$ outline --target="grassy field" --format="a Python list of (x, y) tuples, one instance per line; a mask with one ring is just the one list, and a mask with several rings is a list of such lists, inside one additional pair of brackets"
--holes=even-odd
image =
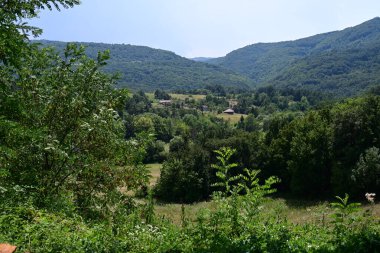
[(150, 186), (154, 186), (156, 183), (160, 175), (160, 171), (162, 167), (162, 164), (161, 164), (155, 163), (157, 164), (148, 164), (146, 165), (150, 172)]
[(204, 99), (207, 96), (205, 95), (197, 95), (193, 94), (195, 95), (187, 94), (179, 94), (171, 93), (169, 94), (173, 99), (184, 100), (187, 98), (189, 99), (193, 99), (197, 101), (198, 100)]
[[(279, 198), (273, 199), (268, 197), (267, 200), (261, 207), (261, 212), (267, 217), (271, 216), (274, 217), (279, 217), (288, 221), (294, 224), (315, 224), (317, 223), (322, 224), (331, 220), (331, 216), (334, 211), (329, 202), (317, 202), (297, 201), (297, 204), (291, 203), (287, 200)], [(170, 220), (177, 225), (181, 225), (181, 204), (158, 204), (155, 205), (155, 212), (158, 217), (163, 217)], [(191, 222), (195, 220), (197, 216), (196, 214), (202, 209), (206, 208), (212, 210), (216, 210), (216, 204), (211, 201), (206, 202), (201, 202), (193, 204), (184, 204), (186, 218)], [(366, 204), (361, 207), (363, 213), (369, 210), (376, 218), (380, 219), (380, 204), (372, 205), (368, 205)]]
[(155, 100), (154, 95), (154, 93), (145, 93), (148, 98), (150, 101), (154, 101)]
[[(262, 206), (262, 211), (268, 215), (277, 216), (282, 218), (286, 218), (289, 222), (296, 224), (301, 224), (322, 223), (329, 220), (333, 211), (331, 205), (326, 201), (324, 202), (312, 201), (292, 200), (280, 198), (267, 198), (267, 201)], [(181, 212), (182, 205), (178, 204), (156, 203), (155, 208), (155, 212), (158, 217), (163, 217), (172, 221), (177, 225), (181, 224)], [(206, 208), (214, 211), (217, 205), (211, 201), (204, 201), (197, 203), (184, 205), (186, 217), (190, 222), (196, 220), (196, 214), (202, 209)], [(151, 177), (150, 184), (152, 186), (156, 183), (159, 177), (162, 164), (148, 164), (147, 167), (149, 168)], [(364, 212), (368, 210), (376, 217), (380, 219), (380, 205), (379, 203), (375, 205), (366, 204), (362, 205), (362, 211)]]
[(223, 113), (219, 114), (218, 114), (215, 116), (223, 119), (227, 121), (230, 121), (230, 123), (235, 124), (240, 121), (241, 116), (245, 117), (248, 115), (244, 114), (240, 114), (236, 113), (232, 115)]
[[(187, 97), (189, 99), (200, 100), (205, 98), (207, 96), (205, 95), (199, 95), (185, 94), (169, 93), (169, 95), (173, 98), (171, 99), (182, 100), (184, 101)], [(145, 93), (150, 100), (153, 101), (155, 100), (154, 95), (154, 93)]]

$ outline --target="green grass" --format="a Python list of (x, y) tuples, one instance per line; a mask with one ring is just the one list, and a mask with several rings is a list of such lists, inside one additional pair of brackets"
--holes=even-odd
[(193, 99), (197, 101), (200, 100), (204, 99), (207, 96), (205, 95), (197, 95), (193, 94), (195, 95), (189, 94), (182, 94), (170, 93), (169, 95), (174, 99), (181, 100), (185, 100), (186, 98), (191, 99)]
[[(185, 94), (169, 93), (172, 99), (181, 100), (185, 100), (186, 98), (191, 99), (193, 99), (197, 101), (205, 98), (207, 96), (205, 95), (189, 94)], [(155, 93), (145, 93), (149, 100), (154, 101), (155, 101), (154, 94)]]
[[(289, 200), (281, 198), (267, 198), (267, 201), (262, 206), (262, 212), (269, 216), (277, 216), (285, 219), (295, 224), (311, 224), (327, 222), (330, 218), (333, 211), (330, 204), (326, 201), (322, 202), (318, 201)], [(181, 208), (182, 204), (177, 204), (157, 203), (155, 206), (155, 212), (158, 217), (163, 217), (170, 220), (177, 225), (181, 225)], [(195, 220), (198, 212), (202, 209), (206, 208), (214, 211), (217, 205), (211, 201), (204, 201), (196, 203), (195, 204), (184, 204), (186, 217), (190, 222)], [(146, 164), (150, 172), (150, 187), (154, 186), (159, 178), (162, 164)], [(361, 206), (363, 212), (369, 211), (380, 220), (380, 203), (374, 205), (364, 204)]]
[(154, 95), (154, 93), (145, 93), (145, 94), (148, 98), (150, 101), (154, 101), (155, 100)]
[[(175, 224), (177, 225), (181, 225), (181, 210), (182, 204), (167, 204), (159, 203), (154, 206), (155, 214), (159, 217), (163, 217), (171, 221)], [(215, 210), (216, 206), (217, 205), (213, 202), (209, 202), (203, 201), (205, 202), (200, 202), (192, 204), (184, 204), (185, 210), (185, 217), (191, 222), (195, 221), (197, 214), (201, 209), (205, 209), (206, 208), (211, 210)]]
[[(189, 100), (193, 99), (197, 101), (201, 100), (205, 98), (205, 95), (179, 94), (173, 93), (169, 93), (169, 94), (173, 100), (185, 101), (187, 97)], [(155, 108), (161, 108), (165, 106), (159, 104), (159, 100), (154, 98), (154, 93), (145, 93), (146, 95), (152, 103), (152, 107)]]
[(156, 164), (148, 164), (146, 165), (150, 172), (150, 186), (154, 186), (156, 183), (160, 175), (160, 171), (162, 167), (162, 164), (154, 163)]
[[(334, 211), (328, 202), (297, 201), (297, 203), (291, 202), (281, 198), (273, 199), (268, 197), (267, 200), (262, 206), (260, 211), (267, 217), (271, 216), (274, 217), (279, 217), (285, 219), (294, 224), (314, 224), (318, 223), (323, 224), (331, 219), (331, 215)], [(155, 212), (158, 217), (164, 217), (170, 220), (175, 224), (180, 225), (181, 223), (181, 204), (162, 204), (159, 203), (155, 205)], [(207, 208), (214, 211), (217, 205), (211, 201), (205, 201), (193, 204), (184, 204), (186, 217), (190, 222), (195, 221), (197, 213), (202, 209)], [(369, 211), (380, 220), (380, 204), (370, 205), (365, 204), (361, 207), (363, 212)]]
[(227, 121), (230, 121), (230, 123), (235, 124), (239, 122), (242, 115), (244, 117), (248, 116), (245, 114), (240, 114), (236, 113), (232, 115), (224, 113), (220, 113), (222, 114), (218, 114), (215, 116), (223, 119)]

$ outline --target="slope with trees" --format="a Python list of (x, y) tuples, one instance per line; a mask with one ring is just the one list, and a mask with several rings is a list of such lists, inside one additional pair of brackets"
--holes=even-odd
[[(248, 89), (251, 83), (250, 79), (234, 72), (221, 67), (205, 63), (197, 62), (181, 57), (169, 51), (140, 46), (115, 44), (93, 43), (79, 43), (86, 46), (86, 52), (90, 57), (95, 58), (98, 51), (110, 50), (110, 59), (104, 70), (111, 73), (117, 72), (121, 74), (117, 87), (127, 87), (133, 90), (138, 90), (153, 91), (157, 89), (172, 90), (185, 90), (203, 88), (208, 85), (221, 85), (228, 87), (244, 89)], [(61, 53), (66, 43), (53, 41), (35, 41), (47, 46), (51, 46), (56, 47)]]
[(269, 84), (284, 87), (301, 87), (316, 90), (329, 91), (339, 96), (349, 96), (357, 94), (371, 86), (378, 85), (379, 62), (378, 57), (378, 46), (380, 39), (380, 18), (375, 18), (360, 25), (339, 31), (321, 34), (299, 40), (274, 43), (258, 43), (234, 51), (221, 58), (212, 59), (207, 62), (227, 68), (249, 77), (258, 85), (265, 85)]

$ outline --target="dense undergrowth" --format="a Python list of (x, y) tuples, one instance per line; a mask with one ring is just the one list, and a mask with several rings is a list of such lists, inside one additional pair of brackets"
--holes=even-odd
[(277, 178), (270, 178), (263, 184), (259, 184), (256, 171), (249, 173), (245, 176), (231, 177), (229, 175), (235, 164), (228, 164), (228, 152), (233, 153), (229, 148), (219, 151), (218, 161), (221, 161), (218, 171), (219, 185), (223, 190), (212, 195), (217, 207), (212, 210), (205, 208), (198, 212), (195, 220), (190, 220), (182, 207), (181, 224), (176, 225), (154, 213), (153, 199), (149, 196), (145, 204), (135, 204), (130, 212), (116, 212), (105, 220), (86, 220), (76, 213), (53, 212), (27, 205), (2, 205), (0, 213), (0, 241), (18, 245), (20, 251), (39, 252), (378, 252), (380, 247), (380, 222), (371, 215), (370, 207), (366, 212), (359, 212), (359, 203), (349, 203), (347, 194), (343, 199), (338, 197), (336, 202), (331, 204), (334, 211), (326, 221), (296, 225), (277, 215), (263, 211), (263, 204), (267, 200), (266, 195), (275, 191), (270, 186), (277, 182)]

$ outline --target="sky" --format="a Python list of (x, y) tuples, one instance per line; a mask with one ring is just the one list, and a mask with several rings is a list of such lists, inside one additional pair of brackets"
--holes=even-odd
[(380, 16), (380, 0), (374, 0), (207, 0), (82, 0), (82, 4), (71, 9), (64, 9), (60, 11), (41, 11), (38, 18), (29, 21), (29, 24), (42, 28), (44, 32), (40, 39), (57, 40), (62, 41), (95, 42), (140, 45), (172, 51), (179, 55), (186, 57), (216, 57), (223, 56), (236, 49), (259, 42), (274, 42), (297, 39), (321, 33), (338, 30), (357, 25), (372, 18)]

